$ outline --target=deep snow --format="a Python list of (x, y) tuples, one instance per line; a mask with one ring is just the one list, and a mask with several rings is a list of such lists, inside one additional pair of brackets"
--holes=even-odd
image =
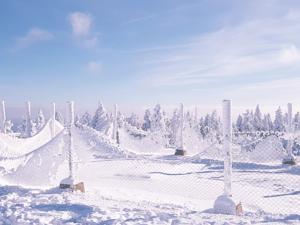
[[(256, 157), (249, 158), (246, 153), (236, 150), (233, 167), (233, 196), (237, 203), (241, 201), (245, 212), (243, 216), (229, 216), (214, 214), (212, 209), (214, 201), (223, 191), (223, 165), (221, 160), (222, 156), (218, 144), (210, 146), (205, 142), (200, 150), (205, 151), (194, 157), (173, 157), (173, 149), (155, 149), (150, 137), (145, 141), (129, 136), (123, 136), (123, 143), (120, 147), (94, 130), (84, 127), (73, 129), (74, 145), (74, 159), (76, 180), (85, 182), (86, 194), (62, 192), (56, 188), (61, 180), (67, 176), (67, 167), (65, 143), (66, 135), (62, 131), (51, 141), (41, 138), (40, 142), (45, 142), (34, 151), (26, 151), (20, 148), (20, 153), (17, 157), (9, 159), (2, 158), (0, 162), (2, 177), (0, 181), (2, 185), (0, 189), (0, 221), (4, 224), (126, 224), (275, 224), (285, 223), (290, 224), (299, 224), (300, 218), (300, 191), (300, 167), (283, 166), (276, 156), (272, 161), (256, 161)], [(134, 147), (132, 143), (138, 143)]]

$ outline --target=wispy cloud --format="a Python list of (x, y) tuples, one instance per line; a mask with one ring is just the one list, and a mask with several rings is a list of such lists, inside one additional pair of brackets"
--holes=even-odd
[(89, 14), (81, 12), (72, 12), (68, 17), (72, 30), (72, 33), (77, 42), (79, 42), (83, 47), (90, 48), (96, 47), (98, 42), (98, 38), (96, 34), (92, 32), (92, 28), (94, 21), (93, 22), (93, 17)]
[(228, 77), (255, 76), (263, 73), (267, 74), (280, 69), (289, 68), (300, 68), (300, 32), (300, 14), (293, 11), (276, 18), (263, 18), (253, 19), (237, 25), (227, 25), (216, 31), (207, 33), (191, 38), (185, 42), (172, 46), (162, 46), (146, 49), (136, 51), (145, 54), (143, 58), (146, 73), (143, 74), (148, 84), (155, 86), (176, 86), (189, 85), (208, 82), (212, 80)]
[(88, 69), (89, 73), (94, 74), (100, 74), (102, 70), (102, 63), (99, 61), (90, 61), (87, 65), (87, 71)]
[(30, 46), (39, 42), (48, 41), (54, 39), (54, 35), (51, 33), (49, 31), (38, 28), (33, 28), (29, 30), (24, 36), (17, 38), (15, 46), (12, 49), (12, 51), (15, 51), (26, 48)]

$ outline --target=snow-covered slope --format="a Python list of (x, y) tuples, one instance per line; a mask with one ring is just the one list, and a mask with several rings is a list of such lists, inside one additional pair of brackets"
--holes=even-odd
[[(21, 138), (11, 137), (11, 136), (0, 133), (0, 159), (3, 158), (18, 157), (30, 152), (44, 145), (52, 139), (51, 132), (52, 119), (50, 119), (46, 124), (42, 130), (34, 136), (29, 138)], [(63, 130), (63, 126), (57, 121), (55, 121), (55, 128), (56, 134), (58, 134)]]
[[(18, 157), (12, 157), (8, 159), (2, 159), (0, 165), (5, 176), (4, 176), (6, 180), (12, 183), (20, 183), (31, 186), (56, 186), (60, 180), (67, 176), (68, 167), (67, 166), (67, 155), (68, 151), (67, 147), (68, 137), (64, 132), (62, 132), (46, 144), (35, 150)], [(77, 128), (72, 128), (72, 134), (74, 142), (73, 145), (73, 154), (75, 169), (77, 164), (82, 163), (91, 162), (96, 160), (107, 159), (126, 158), (135, 156), (134, 154), (122, 149), (115, 144), (101, 136), (98, 132), (90, 128), (82, 127), (81, 129)]]

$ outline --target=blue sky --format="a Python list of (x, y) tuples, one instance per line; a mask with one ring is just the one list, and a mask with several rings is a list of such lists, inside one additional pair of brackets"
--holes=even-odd
[(99, 99), (109, 106), (116, 102), (122, 107), (132, 108), (149, 106), (159, 102), (164, 105), (176, 105), (180, 102), (190, 105), (218, 106), (223, 98), (230, 98), (238, 106), (253, 106), (257, 103), (264, 105), (276, 105), (299, 101), (300, 87), (300, 1), (258, 0), (244, 1), (234, 0), (154, 0), (150, 1), (132, 0), (51, 0), (2, 0), (0, 10), (0, 95), (8, 104), (17, 106), (29, 99), (37, 106), (45, 106), (54, 100), (59, 104), (71, 99), (84, 108), (90, 108), (97, 105)]

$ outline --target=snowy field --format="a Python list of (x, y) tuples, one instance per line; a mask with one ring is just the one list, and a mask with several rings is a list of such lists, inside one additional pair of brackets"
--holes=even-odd
[[(55, 138), (49, 141), (47, 132), (40, 137), (40, 142), (43, 138), (45, 143), (34, 150), (30, 148), (17, 148), (21, 143), (15, 144), (2, 137), (1, 141), (6, 144), (6, 148), (2, 148), (0, 166), (1, 177), (0, 198), (0, 223), (7, 224), (180, 224), (300, 224), (300, 195), (299, 191), (300, 183), (300, 166), (283, 166), (280, 161), (264, 163), (235, 162), (233, 166), (233, 196), (237, 203), (241, 201), (245, 214), (241, 216), (229, 216), (215, 214), (212, 208), (216, 198), (223, 193), (223, 165), (222, 161), (203, 156), (193, 157), (173, 157), (174, 149), (167, 149), (155, 151), (154, 144), (150, 145), (146, 140), (143, 146), (140, 142), (132, 152), (134, 140), (130, 140), (123, 137), (123, 143), (131, 142), (131, 146), (118, 146), (92, 129), (82, 128), (73, 128), (72, 132), (74, 140), (74, 166), (76, 180), (85, 182), (86, 193), (78, 193), (62, 192), (57, 188), (60, 181), (68, 175), (67, 153), (66, 148), (66, 135), (58, 125), (57, 129), (59, 132)], [(16, 149), (10, 154), (6, 150), (10, 148)], [(29, 140), (28, 146), (32, 146)]]

